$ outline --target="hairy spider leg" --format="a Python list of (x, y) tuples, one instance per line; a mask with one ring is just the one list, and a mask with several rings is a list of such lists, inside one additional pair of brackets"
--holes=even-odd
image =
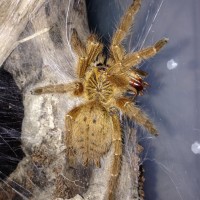
[(145, 113), (132, 102), (129, 99), (125, 98), (121, 98), (116, 100), (116, 107), (117, 107), (126, 115), (140, 126), (145, 128), (150, 133), (155, 136), (159, 135), (158, 134), (157, 130), (154, 125), (149, 119)]
[(124, 70), (129, 70), (130, 68), (139, 64), (143, 61), (142, 60), (148, 59), (154, 56), (167, 44), (168, 40), (167, 38), (163, 38), (157, 42), (152, 46), (145, 48), (139, 51), (135, 52), (134, 53), (125, 55), (125, 56), (121, 62)]
[(100, 41), (99, 43), (97, 36), (95, 34), (91, 34), (88, 38), (86, 46), (86, 49), (88, 57), (88, 65), (90, 66), (92, 61), (93, 62), (94, 62), (99, 54), (102, 53), (103, 49), (103, 45)]
[(82, 83), (78, 82), (71, 82), (73, 83), (66, 84), (50, 85), (42, 87), (39, 87), (33, 90), (33, 94), (37, 95), (51, 93), (63, 93), (72, 92), (73, 95), (78, 96), (82, 95), (83, 91), (83, 87)]
[(117, 184), (121, 169), (122, 153), (122, 136), (120, 124), (119, 116), (116, 115), (118, 114), (114, 114), (112, 117), (113, 130), (112, 139), (112, 144), (114, 148), (114, 157), (111, 166), (111, 176), (108, 183), (108, 190), (106, 194), (109, 196), (105, 198), (108, 200), (114, 200), (115, 198), (115, 193), (117, 186)]
[(65, 143), (67, 146), (67, 156), (69, 163), (69, 164), (73, 166), (75, 163), (76, 153), (74, 147), (73, 149), (72, 136), (72, 124), (74, 120), (80, 112), (81, 110), (81, 106), (77, 107), (76, 107), (69, 112), (65, 117), (65, 125), (67, 132), (65, 139)]
[(111, 45), (111, 49), (112, 55), (115, 61), (118, 61), (122, 59), (125, 53), (124, 47), (121, 44), (121, 43), (127, 35), (131, 26), (133, 23), (134, 18), (136, 14), (140, 8), (141, 4), (141, 0), (134, 0), (134, 1), (130, 7), (127, 10), (121, 20), (117, 29), (112, 38)]
[(76, 54), (80, 57), (86, 57), (86, 49), (85, 44), (82, 43), (78, 36), (78, 34), (76, 30), (74, 29), (72, 29), (71, 42), (72, 47)]
[(127, 54), (126, 54), (120, 62), (117, 62), (111, 66), (108, 70), (109, 74), (117, 74), (121, 72), (121, 73), (129, 70), (134, 66), (136, 66), (142, 62), (142, 60), (144, 60), (150, 58), (154, 56), (167, 44), (168, 40), (167, 38), (163, 38), (157, 42), (152, 46), (148, 47), (133, 53)]
[(102, 51), (103, 49), (103, 44), (98, 41), (97, 36), (93, 34), (88, 37), (86, 44), (86, 46), (81, 42), (76, 31), (74, 29), (71, 38), (71, 44), (73, 49), (79, 58), (78, 57), (77, 72), (78, 78), (84, 78), (86, 72), (88, 68), (91, 64)]
[(71, 42), (72, 48), (78, 57), (77, 70), (77, 72), (76, 72), (78, 76), (78, 78), (82, 78), (84, 75), (85, 70), (86, 72), (87, 64), (87, 56), (85, 44), (83, 44), (79, 38), (76, 30), (74, 28), (72, 34), (71, 38)]

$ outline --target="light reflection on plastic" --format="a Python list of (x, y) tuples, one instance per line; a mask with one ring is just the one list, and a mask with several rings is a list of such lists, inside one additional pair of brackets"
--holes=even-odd
[(191, 145), (191, 149), (194, 154), (200, 154), (200, 143), (197, 141), (196, 141)]
[(174, 69), (178, 66), (178, 63), (173, 60), (175, 59), (172, 59), (167, 62), (167, 67), (169, 70), (173, 70)]

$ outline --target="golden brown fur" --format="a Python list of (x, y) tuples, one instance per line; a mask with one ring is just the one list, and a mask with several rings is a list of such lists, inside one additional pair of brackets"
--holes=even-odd
[(153, 135), (157, 135), (157, 131), (153, 124), (142, 110), (135, 105), (125, 94), (130, 91), (134, 94), (134, 97), (143, 92), (143, 90), (148, 84), (143, 81), (143, 77), (147, 74), (136, 67), (143, 59), (147, 59), (155, 55), (167, 42), (165, 38), (157, 42), (152, 46), (133, 53), (126, 54), (123, 46), (121, 43), (126, 36), (132, 23), (134, 17), (140, 7), (141, 1), (135, 0), (129, 8), (122, 18), (118, 28), (114, 34), (111, 43), (109, 57), (105, 63), (105, 58), (102, 54), (103, 46), (94, 33), (90, 36), (85, 45), (81, 42), (75, 29), (72, 34), (71, 43), (73, 48), (78, 57), (77, 70), (76, 74), (79, 81), (64, 85), (63, 84), (54, 86), (52, 85), (34, 89), (35, 94), (52, 93), (59, 93), (70, 92), (75, 96), (82, 96), (86, 103), (72, 109), (66, 116), (66, 127), (67, 131), (66, 136), (67, 155), (69, 162), (74, 163), (81, 162), (83, 165), (94, 164), (100, 168), (100, 160), (110, 148), (112, 144), (114, 152), (110, 173), (110, 179), (108, 185), (106, 196), (107, 200), (115, 199), (115, 192), (121, 168), (122, 150), (122, 136), (120, 126), (120, 122), (119, 113), (121, 112), (129, 117), (139, 125), (143, 127)]

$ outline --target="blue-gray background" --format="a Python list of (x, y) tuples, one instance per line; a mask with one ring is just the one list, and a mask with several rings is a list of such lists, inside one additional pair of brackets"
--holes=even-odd
[[(141, 133), (139, 140), (145, 147), (145, 151), (142, 159), (145, 169), (145, 188), (146, 200), (200, 200), (200, 154), (194, 154), (190, 147), (195, 141), (200, 143), (200, 85), (199, 81), (200, 73), (200, 11), (200, 0), (143, 0), (141, 9), (137, 17), (133, 28), (134, 32), (125, 43), (128, 51), (147, 46), (152, 44), (163, 37), (169, 37), (169, 44), (155, 57), (142, 64), (141, 68), (149, 72), (149, 76), (147, 79), (151, 86), (143, 97), (138, 98), (139, 104), (148, 114), (157, 126), (160, 134), (158, 138), (153, 138), (147, 134)], [(112, 34), (113, 30), (120, 18), (123, 12), (131, 2), (131, 0), (91, 0), (87, 2), (89, 14), (88, 15), (92, 31), (98, 33), (106, 43)], [(171, 59), (177, 65), (172, 70), (166, 65)]]

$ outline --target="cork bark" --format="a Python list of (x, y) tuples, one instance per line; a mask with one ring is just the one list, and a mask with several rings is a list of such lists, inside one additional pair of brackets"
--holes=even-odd
[[(76, 57), (71, 49), (70, 42), (71, 29), (75, 28), (79, 34), (81, 40), (85, 41), (89, 33), (85, 4), (84, 0), (60, 0), (56, 1), (52, 0), (44, 1), (40, 0), (30, 1), (24, 0), (19, 1), (13, 0), (9, 0), (0, 2), (1, 23), (0, 46), (0, 64), (8, 71), (12, 74), (17, 85), (23, 93), (24, 115), (21, 138), (22, 142), (22, 146), (25, 156), (19, 163), (15, 171), (0, 184), (0, 200), (21, 199), (37, 200), (52, 199), (88, 199), (103, 200), (105, 195), (109, 177), (109, 170), (112, 159), (112, 148), (102, 159), (100, 168), (91, 167), (86, 169), (82, 166), (70, 167), (67, 162), (66, 155), (66, 147), (64, 143), (65, 131), (65, 126), (64, 121), (66, 113), (76, 106), (80, 104), (81, 100), (73, 98), (66, 94), (49, 94), (37, 96), (32, 95), (31, 91), (36, 87), (50, 84), (65, 83), (75, 80), (75, 71)], [(123, 125), (124, 143), (122, 168), (116, 195), (116, 200), (129, 199), (138, 200), (143, 199), (142, 194), (142, 185), (138, 183), (139, 178), (139, 166), (138, 149), (135, 131), (129, 122), (124, 120)]]

